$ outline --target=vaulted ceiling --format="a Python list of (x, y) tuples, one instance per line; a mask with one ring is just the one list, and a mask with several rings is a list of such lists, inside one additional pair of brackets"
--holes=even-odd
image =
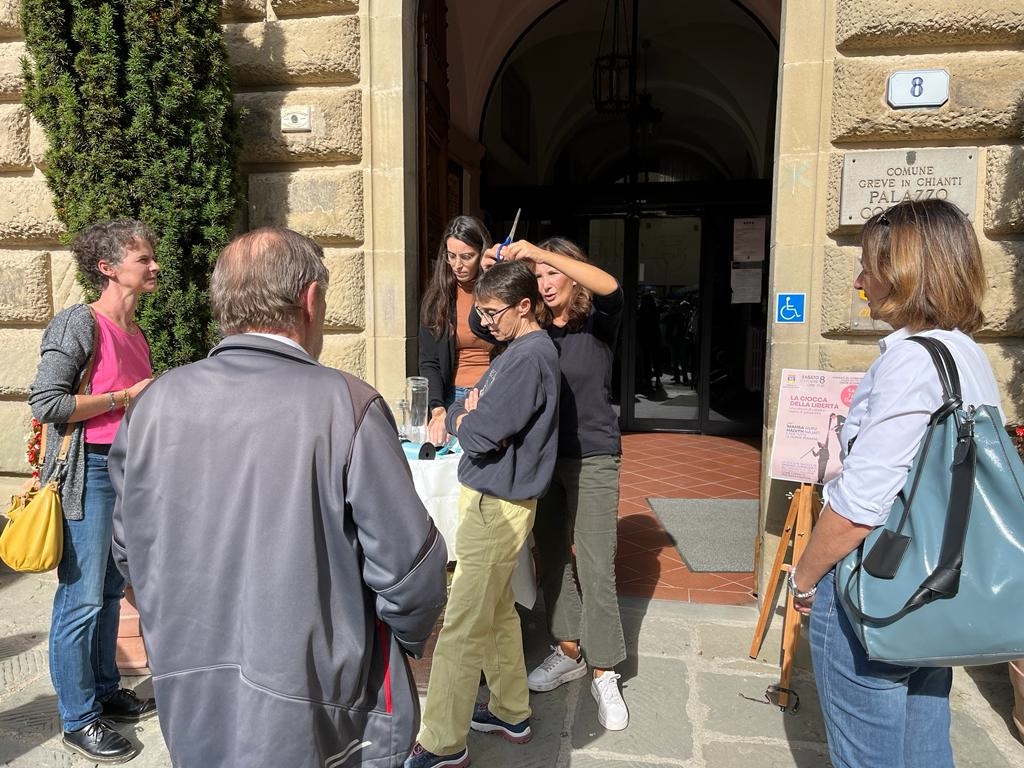
[[(487, 0), (448, 0), (448, 73), (453, 128), (486, 146), (491, 184), (542, 184), (557, 181), (613, 181), (624, 175), (629, 141), (624, 115), (598, 115), (592, 104), (593, 59), (610, 46), (612, 0), (522, 0), (500, 3)], [(762, 178), (770, 175), (775, 108), (781, 0), (700, 0), (639, 0), (639, 39), (648, 45), (638, 54), (638, 85), (661, 115), (643, 134), (645, 148), (660, 173), (677, 180), (712, 178)], [(501, 119), (504, 82), (510, 71), (525, 93), (529, 152), (515, 151), (503, 137)], [(624, 3), (631, 23), (632, 3)]]

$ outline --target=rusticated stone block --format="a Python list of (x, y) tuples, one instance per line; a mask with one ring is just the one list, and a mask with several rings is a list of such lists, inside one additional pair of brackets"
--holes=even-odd
[(44, 170), (46, 165), (45, 159), (45, 155), (49, 147), (49, 143), (44, 128), (35, 118), (30, 116), (29, 123), (29, 152), (31, 164)]
[(330, 282), (327, 294), (327, 313), (325, 319), (325, 327), (335, 331), (362, 331), (366, 328), (365, 275), (365, 259), (362, 251), (343, 251), (335, 249), (325, 249), (325, 260), (330, 276)]
[(358, 0), (271, 0), (271, 6), (274, 12), (278, 17), (327, 13), (345, 13), (357, 11), (359, 6)]
[(0, 240), (55, 240), (63, 230), (63, 226), (57, 218), (53, 205), (51, 192), (41, 178), (30, 178), (0, 177)]
[(1024, 144), (1011, 146), (992, 146), (987, 149), (985, 191), (984, 229), (988, 234), (1017, 234), (1024, 233)]
[(361, 242), (363, 238), (363, 180), (361, 171), (318, 170), (283, 173), (251, 174), (249, 182), (250, 222), (251, 227), (280, 225), (286, 226), (323, 242), (347, 244)]
[(29, 112), (26, 107), (16, 104), (5, 104), (0, 106), (0, 171), (14, 171), (31, 169), (30, 149)]
[(1004, 0), (972, 0), (968, 3), (959, 3), (948, 0), (905, 0), (896, 4), (890, 0), (838, 0), (836, 4), (836, 48), (856, 50), (918, 47), (984, 45), (1021, 45), (1024, 41), (1024, 12), (1018, 4)]
[(0, 38), (22, 37), (22, 32), (19, 19), (21, 2), (20, 0), (0, 0)]
[(1019, 341), (991, 341), (981, 339), (981, 345), (992, 365), (997, 382), (1003, 395), (1002, 404), (1008, 423), (1024, 423), (1024, 348)]
[(82, 288), (77, 279), (77, 265), (70, 251), (52, 250), (50, 255), (51, 295), (55, 313), (82, 301), (84, 293)]
[[(980, 51), (909, 57), (837, 57), (834, 67), (831, 134), (833, 141), (865, 141), (981, 139), (1017, 139), (1024, 133), (1024, 94), (1020, 88), (1024, 78), (1024, 51)], [(909, 69), (946, 69), (950, 75), (950, 95), (946, 104), (938, 108), (891, 109), (885, 101), (888, 76), (894, 71)]]
[(0, 473), (29, 475), (31, 469), (27, 463), (25, 454), (30, 427), (31, 413), (27, 404), (20, 399), (16, 401), (0, 401)]
[(344, 334), (326, 334), (324, 338), (324, 347), (319, 359), (324, 365), (348, 372), (366, 380), (366, 340), (360, 336)]
[(7, 100), (20, 98), (23, 88), (23, 80), (20, 61), (22, 57), (27, 55), (25, 44), (21, 42), (2, 42), (0, 46), (0, 98)]
[[(285, 92), (253, 93), (238, 94), (235, 99), (236, 105), (244, 111), (241, 127), (243, 137), (242, 160), (250, 163), (293, 161), (297, 160), (318, 161), (359, 160), (362, 154), (362, 93), (357, 89), (311, 88)], [(281, 112), (284, 107), (308, 106), (310, 111), (311, 132), (285, 132), (281, 130)]]
[(1024, 336), (1024, 241), (1009, 241), (983, 241), (982, 249), (988, 286), (983, 303), (985, 322), (978, 334), (984, 336)]
[[(0, 346), (3, 350), (3, 365), (0, 365), (0, 396), (16, 398), (20, 400), (27, 399), (29, 387), (35, 376), (40, 356), (40, 346), (43, 332), (41, 328), (0, 328)], [(28, 432), (27, 423), (24, 432)]]
[(221, 22), (263, 20), (266, 18), (266, 0), (222, 0)]
[(360, 37), (358, 16), (338, 16), (248, 24), (229, 24), (225, 26), (225, 39), (236, 83), (243, 86), (297, 84), (351, 84), (357, 82), (360, 76), (359, 53)]
[(836, 371), (865, 371), (878, 356), (880, 351), (876, 338), (851, 341), (825, 343), (818, 347), (818, 365), (821, 370)]
[(857, 273), (857, 268), (860, 251), (859, 247), (839, 247), (830, 245), (824, 248), (824, 270), (821, 288), (822, 334), (849, 334), (863, 329), (854, 329), (851, 324), (851, 299), (852, 285)]
[[(1024, 336), (1024, 241), (996, 241), (982, 240), (981, 244), (987, 282), (987, 289), (983, 303), (985, 322), (978, 335), (1003, 337)], [(851, 306), (853, 295), (852, 284), (859, 269), (860, 248), (855, 246), (828, 246), (825, 250), (824, 272), (821, 290), (822, 320), (822, 334), (827, 335), (883, 335), (890, 331), (885, 325), (874, 325), (869, 321), (858, 327), (853, 326)]]
[(51, 304), (48, 254), (40, 252), (26, 251), (0, 251), (0, 324), (45, 324), (51, 318)]

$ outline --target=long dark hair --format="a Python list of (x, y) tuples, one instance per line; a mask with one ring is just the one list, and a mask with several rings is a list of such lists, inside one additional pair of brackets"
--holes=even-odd
[(440, 242), (431, 279), (422, 299), (420, 321), (436, 338), (440, 338), (445, 332), (454, 333), (454, 319), (451, 315), (451, 308), (456, 296), (457, 282), (453, 271), (447, 263), (447, 240), (453, 237), (476, 251), (481, 255), (492, 243), (488, 230), (480, 220), (472, 216), (459, 215), (455, 217), (448, 223)]
[[(592, 300), (591, 292), (577, 283), (573, 290), (568, 309), (568, 321), (565, 327), (570, 331), (577, 331), (582, 327), (591, 312)], [(539, 243), (538, 248), (556, 253), (589, 264), (589, 260), (581, 248), (573, 242), (565, 238), (559, 237), (551, 237)], [(541, 326), (546, 328), (552, 326), (553, 316), (549, 308), (543, 303), (537, 308), (537, 317)]]

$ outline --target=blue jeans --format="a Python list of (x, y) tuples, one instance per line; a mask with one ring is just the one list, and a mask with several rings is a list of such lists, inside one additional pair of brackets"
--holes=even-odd
[(120, 678), (115, 659), (121, 600), (125, 583), (111, 556), (112, 516), (115, 494), (108, 475), (106, 455), (89, 453), (86, 457), (86, 471), (83, 495), (83, 520), (64, 520), (64, 551), (58, 570), (58, 585), (54, 599), (49, 644), (49, 660), (51, 679), (57, 695), (58, 708), (65, 732), (77, 730), (99, 718), (102, 708), (100, 703), (119, 690)]
[(950, 720), (949, 696), (953, 671), (947, 667), (907, 667), (869, 660), (849, 621), (836, 593), (834, 575), (830, 572), (819, 583), (810, 621), (810, 642), (815, 677), (826, 726), (831, 761), (836, 768), (953, 768), (953, 758), (949, 736)]
[(455, 402), (464, 401), (473, 387), (460, 387), (456, 386), (452, 397), (448, 403), (446, 403), (446, 407), (450, 408)]

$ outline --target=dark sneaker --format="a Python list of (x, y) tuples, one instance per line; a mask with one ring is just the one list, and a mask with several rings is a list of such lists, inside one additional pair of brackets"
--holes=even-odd
[(105, 701), (101, 702), (102, 710), (101, 717), (112, 722), (134, 723), (150, 717), (156, 713), (156, 707), (155, 700), (150, 698), (139, 698), (135, 692), (129, 689), (121, 688)]
[(466, 768), (471, 765), (468, 753), (468, 748), (463, 748), (460, 752), (449, 755), (438, 755), (430, 752), (417, 742), (405, 762), (403, 768)]
[(500, 736), (508, 741), (518, 744), (529, 742), (533, 736), (528, 718), (517, 724), (509, 723), (498, 718), (490, 712), (486, 704), (477, 704), (475, 708), (471, 723), (471, 729), (479, 732), (492, 733)]
[(64, 732), (62, 741), (66, 748), (81, 755), (96, 763), (109, 764), (123, 763), (132, 759), (139, 753), (136, 747), (126, 738), (112, 729), (110, 724), (99, 719), (76, 731)]

